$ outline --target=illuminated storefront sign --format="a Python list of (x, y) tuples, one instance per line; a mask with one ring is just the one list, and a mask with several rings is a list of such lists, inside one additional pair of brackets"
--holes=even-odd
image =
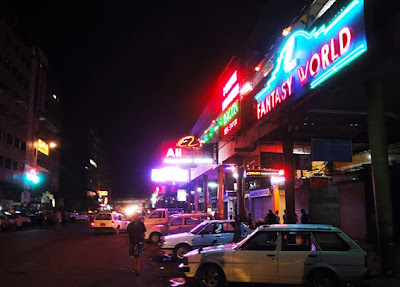
[(239, 107), (239, 99), (237, 99), (222, 116), (222, 125), (223, 127), (222, 132), (224, 136), (225, 136), (232, 132), (234, 129), (238, 127), (239, 117), (238, 119)]
[(44, 141), (40, 139), (38, 139), (37, 142), (37, 147), (38, 151), (48, 156), (49, 154), (49, 145)]
[(180, 147), (193, 148), (199, 148), (203, 145), (199, 142), (200, 141), (193, 136), (191, 135), (187, 136), (185, 136), (180, 139), (177, 143), (176, 146)]
[(240, 93), (240, 87), (238, 81), (237, 71), (235, 71), (223, 88), (223, 94), (222, 111), (224, 111)]
[(238, 80), (238, 73), (236, 69), (223, 88), (222, 95), (223, 93), (222, 111), (224, 112), (219, 121), (220, 126), (221, 124), (221, 136), (227, 136), (233, 133), (238, 130), (240, 126), (239, 123), (239, 114), (240, 98), (237, 97), (240, 95), (240, 86)]
[(102, 190), (104, 191), (98, 190), (97, 193), (99, 197), (107, 197), (108, 195), (108, 191), (106, 191)]
[(176, 143), (170, 143), (164, 142), (162, 150), (163, 150), (163, 163), (171, 165), (191, 165), (193, 166), (205, 164), (211, 164), (214, 162), (213, 153), (213, 145), (209, 145), (211, 144), (201, 146), (201, 148), (188, 148), (184, 146), (196, 144), (189, 139), (189, 141), (184, 141), (180, 140)]
[(176, 167), (163, 167), (165, 168), (157, 169), (152, 169), (151, 178), (153, 182), (188, 182), (189, 180), (189, 172), (187, 169), (183, 169)]
[(310, 90), (318, 86), (351, 62), (367, 51), (367, 43), (365, 34), (364, 17), (364, 0), (354, 0), (346, 7), (342, 11), (339, 15), (326, 25), (316, 28), (309, 32), (302, 30), (294, 31), (283, 45), (280, 51), (270, 78), (263, 89), (255, 96), (257, 103), (256, 113), (258, 119), (260, 119), (289, 99), (294, 100), (300, 97)]

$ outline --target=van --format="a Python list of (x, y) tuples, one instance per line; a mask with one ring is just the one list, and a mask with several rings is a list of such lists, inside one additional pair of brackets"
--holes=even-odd
[(172, 216), (166, 223), (162, 224), (152, 225), (146, 226), (145, 239), (155, 243), (159, 242), (161, 236), (169, 234), (174, 234), (188, 231), (205, 220), (209, 220), (214, 219), (212, 215), (208, 213), (183, 213), (181, 214), (177, 214)]
[(152, 211), (144, 217), (143, 221), (146, 227), (149, 226), (159, 224), (163, 224), (167, 222), (171, 216), (171, 215), (176, 214), (183, 213), (183, 209), (179, 208), (158, 208)]

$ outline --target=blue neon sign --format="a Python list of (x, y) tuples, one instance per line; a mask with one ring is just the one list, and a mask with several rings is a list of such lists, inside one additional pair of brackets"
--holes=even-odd
[(365, 31), (364, 16), (364, 0), (353, 0), (349, 5), (342, 10), (338, 16), (330, 21), (327, 25), (323, 25), (315, 28), (310, 31), (298, 30), (293, 32), (289, 38), (284, 42), (275, 62), (275, 68), (272, 72), (270, 77), (264, 87), (255, 97), (257, 101), (257, 119), (262, 118), (275, 108), (288, 99), (294, 100), (300, 97), (310, 90), (315, 88), (367, 51), (367, 43)]

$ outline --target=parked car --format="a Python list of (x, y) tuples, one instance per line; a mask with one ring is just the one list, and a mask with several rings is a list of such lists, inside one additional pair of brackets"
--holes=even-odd
[(158, 243), (162, 235), (174, 234), (188, 231), (203, 221), (213, 219), (212, 215), (208, 213), (182, 213), (171, 216), (169, 220), (165, 224), (161, 224), (149, 226), (146, 227), (145, 239), (150, 241), (154, 243)]
[(22, 218), (22, 226), (25, 227), (32, 226), (32, 222), (30, 217), (24, 212), (19, 211), (15, 211), (15, 216), (18, 217)]
[[(206, 220), (199, 224), (188, 232), (164, 236), (161, 237), (160, 247), (163, 252), (168, 255), (172, 255), (176, 259), (183, 259), (184, 254), (193, 249), (207, 246), (216, 245), (227, 244), (231, 243), (234, 237), (234, 220)], [(248, 227), (241, 223), (242, 235), (242, 239), (252, 232)]]
[(7, 215), (3, 212), (0, 212), (0, 230), (11, 230), (16, 228), (16, 224), (11, 221), (11, 217)]
[(121, 230), (126, 231), (128, 225), (129, 225), (130, 221), (126, 219), (124, 215), (122, 213), (118, 213), (118, 212), (113, 211), (111, 212), (102, 212), (98, 213), (91, 223), (91, 228), (96, 231), (113, 231), (117, 236)]
[(185, 254), (183, 262), (178, 268), (185, 273), (187, 277), (198, 276), (203, 285), (209, 287), (222, 286), (227, 282), (295, 284), (302, 284), (310, 281), (313, 286), (337, 286), (338, 282), (358, 281), (367, 271), (366, 260), (366, 252), (338, 228), (328, 225), (294, 224), (261, 226), (239, 243), (205, 248), (191, 251)]
[(75, 212), (71, 214), (71, 217), (74, 217), (74, 220), (77, 221), (83, 222), (87, 222), (91, 221), (90, 217), (87, 213), (79, 212), (81, 213)]
[(163, 224), (167, 222), (171, 217), (172, 215), (179, 214), (183, 213), (183, 209), (179, 208), (157, 208), (144, 216), (143, 221), (146, 227), (149, 226), (159, 224)]

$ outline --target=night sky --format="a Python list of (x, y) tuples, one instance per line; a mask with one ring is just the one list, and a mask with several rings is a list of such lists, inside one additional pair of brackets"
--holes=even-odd
[[(176, 139), (189, 133), (211, 95), (210, 91), (232, 56), (242, 56), (254, 49), (259, 50), (263, 54), (297, 13), (305, 1), (284, 0), (270, 1), (122, 1), (34, 1), (2, 0), (0, 8), (8, 17), (15, 18), (19, 32), (30, 42), (42, 48), (49, 60), (49, 75), (63, 98), (65, 106), (65, 129), (74, 130), (77, 125), (97, 127), (111, 160), (113, 189), (114, 196), (149, 196), (151, 191), (148, 185), (152, 162), (157, 160), (156, 150), (163, 140)], [(264, 36), (249, 44), (250, 35), (259, 21), (264, 23), (259, 33)]]

